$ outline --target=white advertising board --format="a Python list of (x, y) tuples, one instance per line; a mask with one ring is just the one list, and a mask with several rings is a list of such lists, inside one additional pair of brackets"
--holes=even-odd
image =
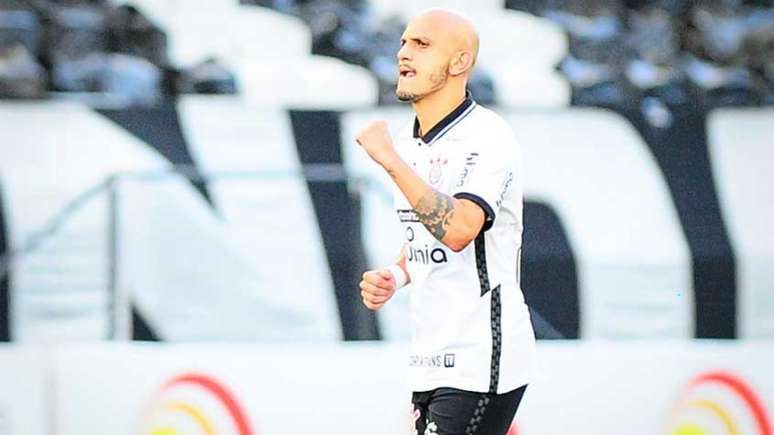
[[(405, 379), (406, 349), (398, 344), (369, 344), (297, 345), (290, 347), (247, 345), (113, 345), (61, 348), (56, 359), (57, 384), (56, 435), (287, 435), (408, 434), (409, 394)], [(774, 400), (774, 341), (736, 341), (612, 342), (590, 341), (582, 342), (540, 342), (541, 372), (529, 387), (510, 435), (770, 435)]]
[(44, 435), (49, 433), (48, 415), (50, 395), (48, 389), (50, 385), (50, 379), (44, 365), (44, 354), (42, 350), (35, 348), (22, 348), (10, 345), (0, 345), (0, 435)]
[(541, 343), (539, 350), (541, 374), (528, 389), (517, 419), (520, 435), (544, 434), (603, 435), (772, 435), (771, 420), (774, 401), (774, 342), (673, 341), (669, 342), (627, 341), (629, 342)]
[(354, 434), (390, 435), (406, 432), (409, 415), (409, 393), (402, 368), (406, 360), (398, 348), (379, 345), (297, 345), (292, 347), (253, 345), (231, 346), (120, 345), (71, 347), (60, 351), (56, 362), (58, 377), (57, 435), (174, 435), (249, 435)]

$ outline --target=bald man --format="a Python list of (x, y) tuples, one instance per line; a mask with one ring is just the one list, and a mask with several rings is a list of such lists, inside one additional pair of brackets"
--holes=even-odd
[(395, 208), (406, 234), (398, 262), (382, 269), (364, 272), (360, 286), (364, 306), (375, 311), (388, 302), (396, 290), (409, 283), (413, 332), (410, 361), (412, 393), (412, 433), (420, 435), (480, 434), (506, 435), (533, 371), (535, 341), (529, 315), (520, 286), (520, 263), (522, 224), (521, 151), (509, 126), (499, 115), (477, 104), (466, 90), (467, 81), (476, 62), (479, 40), (473, 25), (463, 17), (444, 10), (430, 10), (412, 20), (403, 33), (398, 57), (399, 75), (396, 94), (401, 101), (410, 102), (417, 117), (392, 140), (385, 122), (376, 122), (368, 126), (355, 138), (368, 155), (389, 174), (395, 184)]

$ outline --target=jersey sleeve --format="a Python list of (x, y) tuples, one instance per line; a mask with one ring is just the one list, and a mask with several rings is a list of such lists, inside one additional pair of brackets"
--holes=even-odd
[(455, 185), (453, 196), (458, 199), (465, 199), (476, 203), (485, 212), (485, 220), (483, 232), (491, 228), (504, 198), (508, 193), (514, 176), (515, 164), (518, 153), (518, 148), (511, 132), (506, 132), (510, 134), (501, 135), (501, 141), (491, 139), (475, 149), (470, 151), (465, 160), (464, 166)]

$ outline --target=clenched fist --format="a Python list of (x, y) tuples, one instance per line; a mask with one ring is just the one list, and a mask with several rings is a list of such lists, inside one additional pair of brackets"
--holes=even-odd
[(387, 269), (375, 270), (365, 272), (360, 283), (361, 295), (364, 305), (371, 310), (377, 310), (383, 306), (393, 295), (396, 289), (396, 282), (391, 272)]
[(374, 161), (385, 168), (391, 161), (397, 157), (388, 129), (386, 121), (376, 121), (369, 125), (356, 136), (356, 140)]

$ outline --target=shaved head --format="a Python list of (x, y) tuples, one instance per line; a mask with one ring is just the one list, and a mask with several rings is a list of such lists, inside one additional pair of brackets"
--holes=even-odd
[(478, 56), (479, 37), (471, 21), (460, 15), (444, 9), (432, 9), (419, 14), (409, 22), (401, 38), (401, 48), (398, 53), (399, 75), (396, 93), (399, 100), (416, 103), (430, 95), (441, 93), (457, 99), (464, 94), (467, 81)]
[(430, 9), (420, 14), (409, 22), (407, 29), (413, 25), (428, 29), (438, 37), (451, 50), (455, 52), (460, 51), (468, 52), (472, 57), (472, 66), (475, 62), (477, 58), (479, 45), (479, 37), (472, 22), (468, 19), (460, 15), (445, 9)]

